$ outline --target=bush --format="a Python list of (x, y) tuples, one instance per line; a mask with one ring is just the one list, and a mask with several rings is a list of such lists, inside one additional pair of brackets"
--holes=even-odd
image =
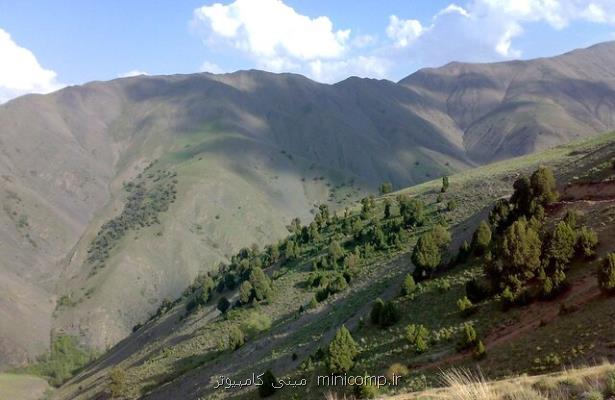
[(381, 314), (384, 308), (384, 302), (379, 297), (374, 303), (371, 310), (370, 315), (370, 320), (372, 324), (377, 325), (379, 324)]
[(400, 314), (397, 305), (392, 301), (387, 301), (384, 306), (380, 314), (379, 325), (382, 329), (393, 325), (398, 322), (400, 318)]
[(429, 330), (423, 325), (419, 325), (411, 324), (406, 327), (405, 337), (408, 342), (412, 346), (415, 353), (420, 354), (428, 350)]
[(478, 360), (485, 358), (487, 353), (484, 345), (482, 341), (480, 340), (479, 340), (476, 345), (473, 354), (474, 358)]
[(558, 267), (563, 267), (568, 265), (574, 254), (575, 250), (575, 244), (576, 240), (574, 231), (566, 222), (560, 221), (555, 227), (548, 244), (547, 255), (552, 262)]
[(230, 303), (226, 297), (222, 296), (219, 300), (217, 304), (217, 308), (220, 312), (224, 314), (229, 309), (230, 305)]
[(477, 334), (474, 327), (470, 323), (465, 323), (461, 339), (457, 346), (458, 351), (462, 351), (476, 346), (478, 342)]
[(271, 281), (259, 267), (254, 267), (250, 273), (249, 280), (250, 284), (252, 285), (254, 298), (259, 301), (269, 298), (272, 294)]
[(271, 370), (267, 370), (263, 375), (262, 380), (262, 384), (258, 388), (258, 392), (259, 396), (263, 398), (271, 396), (275, 393), (276, 389), (273, 385), (277, 384), (277, 381)]
[(465, 297), (459, 299), (457, 302), (457, 306), (459, 310), (464, 316), (468, 316), (475, 312), (475, 308), (471, 301), (469, 300), (467, 296), (463, 296)]
[(409, 371), (408, 367), (400, 363), (392, 363), (388, 368), (385, 374), (388, 380), (392, 381), (397, 377), (403, 377), (408, 375), (410, 371)]
[(239, 327), (233, 326), (230, 330), (228, 338), (228, 348), (233, 351), (239, 348), (244, 345), (245, 341), (245, 336), (243, 332)]
[(477, 229), (474, 233), (471, 246), (475, 254), (482, 255), (488, 248), (491, 242), (492, 237), (492, 233), (490, 227), (486, 221), (481, 221)]
[(414, 279), (412, 275), (408, 274), (403, 281), (401, 293), (402, 295), (407, 296), (413, 293), (416, 289), (416, 284)]
[(373, 399), (377, 397), (379, 391), (377, 386), (373, 385), (367, 374), (365, 374), (363, 381), (361, 385), (355, 385), (354, 390), (355, 394), (358, 399)]
[(575, 247), (577, 255), (587, 258), (592, 258), (595, 254), (595, 249), (598, 243), (598, 238), (596, 233), (590, 228), (582, 227), (577, 234), (576, 243)]
[(347, 328), (343, 325), (342, 325), (329, 345), (328, 349), (327, 366), (330, 372), (334, 374), (340, 374), (347, 373), (354, 365), (354, 361), (359, 352), (358, 347)]
[(465, 288), (466, 297), (474, 304), (481, 302), (491, 296), (491, 288), (488, 282), (482, 279), (474, 278), (466, 283)]
[(379, 188), (380, 193), (384, 195), (389, 193), (392, 192), (393, 188), (392, 184), (389, 182), (385, 182), (381, 184)]
[(245, 281), (240, 285), (239, 294), (239, 299), (242, 304), (249, 304), (252, 299), (253, 293), (253, 289), (252, 285), (249, 281)]
[(603, 261), (599, 269), (598, 274), (598, 282), (600, 287), (603, 292), (609, 295), (615, 295), (615, 253), (610, 253)]
[(608, 396), (615, 396), (615, 372), (611, 372), (607, 374), (605, 381), (605, 394)]
[(126, 377), (125, 370), (119, 367), (114, 367), (111, 371), (109, 375), (109, 391), (112, 398), (118, 398), (125, 393)]

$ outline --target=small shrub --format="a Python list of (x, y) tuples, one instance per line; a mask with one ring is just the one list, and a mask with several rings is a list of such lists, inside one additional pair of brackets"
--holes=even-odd
[(408, 274), (405, 278), (402, 286), (402, 290), (401, 291), (402, 295), (407, 296), (413, 293), (416, 289), (416, 284), (414, 279), (412, 275)]
[(486, 351), (485, 347), (482, 341), (480, 340), (479, 340), (475, 347), (473, 354), (474, 358), (478, 360), (485, 358), (487, 354)]
[(239, 348), (244, 345), (245, 341), (245, 336), (243, 332), (239, 327), (233, 326), (230, 331), (229, 333), (228, 342), (228, 348), (233, 351), (238, 349)]
[(118, 398), (124, 394), (125, 390), (126, 378), (125, 370), (119, 367), (114, 367), (109, 375), (109, 391), (112, 398)]
[(258, 393), (261, 398), (264, 398), (272, 396), (275, 393), (276, 389), (273, 384), (277, 384), (276, 379), (271, 370), (267, 370), (263, 375), (262, 380), (262, 384), (258, 388)]
[(428, 349), (428, 345), (429, 331), (424, 325), (419, 325), (411, 324), (406, 327), (405, 338), (413, 348), (414, 352), (418, 354), (424, 353)]
[(468, 297), (464, 296), (457, 301), (457, 306), (462, 315), (467, 316), (471, 315), (476, 310), (474, 306), (470, 300), (469, 301)]
[(590, 228), (583, 226), (577, 234), (575, 248), (577, 255), (587, 258), (592, 258), (595, 254), (595, 249), (598, 243), (598, 238), (596, 233)]
[(610, 396), (615, 396), (615, 372), (611, 372), (607, 374), (605, 381), (605, 395)]
[(599, 285), (603, 292), (609, 295), (615, 294), (615, 253), (610, 253), (603, 261), (599, 269), (598, 274), (598, 279)]
[(466, 297), (474, 304), (481, 302), (491, 296), (491, 288), (488, 282), (482, 279), (474, 278), (466, 283), (465, 288)]
[(372, 384), (370, 379), (368, 379), (368, 375), (366, 373), (363, 380), (362, 385), (355, 385), (354, 390), (355, 394), (358, 399), (373, 399), (377, 397), (379, 392), (378, 387)]
[(410, 371), (409, 370), (404, 364), (398, 363), (392, 363), (388, 368), (385, 374), (388, 380), (393, 381), (395, 376), (396, 377), (403, 377), (408, 375)]

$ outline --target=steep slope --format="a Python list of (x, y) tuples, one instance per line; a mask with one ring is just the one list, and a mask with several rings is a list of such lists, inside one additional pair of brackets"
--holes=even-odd
[[(217, 76), (206, 74), (160, 77), (141, 77), (68, 88), (52, 95), (23, 97), (0, 107), (0, 122), (3, 219), (0, 245), (3, 256), (1, 310), (10, 323), (2, 324), (2, 364), (23, 362), (48, 347), (50, 331), (82, 335), (86, 344), (104, 349), (128, 333), (133, 325), (155, 310), (163, 297), (175, 297), (199, 271), (210, 269), (242, 246), (270, 241), (283, 235), (292, 216), (309, 220), (314, 203), (329, 202), (335, 208), (377, 186), (382, 180), (404, 185), (470, 166), (459, 143), (440, 133), (435, 127), (404, 108), (408, 91), (389, 82), (360, 80), (339, 87), (319, 84), (300, 76), (249, 71)], [(176, 175), (175, 201), (156, 217), (161, 223), (149, 227), (128, 229), (105, 257), (105, 268), (94, 271), (86, 253), (101, 226), (121, 214), (128, 196), (122, 185), (134, 181), (155, 160), (154, 175), (162, 168)], [(356, 91), (382, 93), (361, 105)], [(156, 179), (141, 178), (153, 185)]]
[(400, 84), (414, 90), (421, 96), (432, 101), (437, 108), (448, 114), (463, 133), (464, 143), (470, 157), (479, 162), (486, 162), (529, 153), (593, 133), (603, 132), (615, 128), (615, 72), (611, 67), (615, 62), (615, 42), (606, 42), (585, 49), (575, 50), (557, 57), (489, 64), (452, 63), (440, 68), (424, 69), (402, 80)]
[(397, 83), (381, 80), (351, 78), (333, 85), (322, 85), (299, 75), (246, 71), (220, 75), (204, 74), (136, 77), (71, 87), (46, 96), (26, 96), (0, 106), (0, 256), (0, 313), (7, 323), (0, 325), (0, 367), (24, 363), (48, 348), (50, 337), (62, 332), (81, 337), (82, 344), (104, 350), (128, 334), (133, 326), (154, 313), (164, 297), (175, 298), (198, 272), (213, 269), (241, 247), (270, 242), (284, 236), (291, 217), (311, 220), (314, 206), (321, 203), (340, 209), (389, 180), (396, 187), (411, 185), (490, 161), (531, 152), (614, 127), (614, 43), (607, 43), (548, 59), (479, 65), (453, 63), (441, 68), (420, 71)]
[[(215, 387), (221, 376), (240, 382), (270, 368), (278, 378), (307, 379), (307, 386), (281, 388), (280, 397), (321, 398), (329, 391), (350, 394), (352, 387), (317, 385), (317, 376), (328, 375), (324, 354), (337, 329), (344, 324), (351, 332), (361, 351), (348, 375), (390, 376), (391, 371), (405, 371), (401, 385), (381, 388), (383, 395), (411, 391), (439, 384), (438, 375), (444, 367), (474, 365), (471, 352), (457, 352), (456, 345), (462, 336), (465, 322), (473, 325), (487, 347), (488, 357), (480, 361), (480, 368), (491, 377), (556, 370), (560, 367), (585, 363), (599, 357), (615, 357), (612, 345), (613, 297), (601, 296), (594, 272), (599, 260), (577, 258), (567, 272), (571, 289), (550, 300), (536, 299), (530, 304), (504, 310), (498, 295), (475, 300), (473, 314), (458, 311), (457, 300), (466, 295), (466, 282), (483, 277), (484, 260), (479, 257), (445, 266), (435, 276), (420, 283), (410, 295), (399, 295), (403, 280), (414, 268), (411, 255), (417, 238), (429, 231), (434, 224), (445, 224), (454, 236), (447, 250), (452, 261), (464, 240), (470, 241), (479, 221), (486, 219), (495, 201), (511, 194), (514, 180), (544, 164), (556, 171), (560, 188), (581, 186), (599, 177), (613, 187), (612, 155), (615, 148), (615, 133), (593, 139), (451, 175), (449, 190), (442, 195), (438, 179), (375, 200), (374, 208), (365, 214), (356, 208), (325, 223), (316, 239), (294, 239), (302, 244), (299, 259), (271, 263), (265, 270), (271, 275), (273, 291), (267, 301), (239, 304), (237, 287), (212, 291), (211, 298), (198, 307), (189, 307), (192, 298), (200, 295), (198, 285), (161, 312), (59, 389), (55, 399), (106, 398), (112, 386), (111, 371), (122, 371), (121, 394), (126, 398), (144, 399), (255, 398), (255, 385), (238, 388)], [(571, 193), (565, 201), (549, 206), (546, 226), (551, 226), (570, 210), (578, 212), (578, 224), (594, 229), (598, 238), (597, 257), (602, 257), (615, 250), (615, 198), (593, 202), (582, 196), (573, 200)], [(424, 202), (425, 222), (419, 226), (403, 226), (400, 233), (395, 231), (396, 222), (403, 220), (397, 195), (411, 195)], [(370, 321), (370, 310), (375, 299), (392, 300), (399, 311), (399, 322), (383, 327)], [(430, 330), (427, 352), (415, 352), (405, 337), (408, 324), (423, 324)], [(321, 266), (318, 261), (329, 256), (332, 242), (340, 243), (347, 258), (338, 265)], [(343, 274), (348, 283), (322, 298), (334, 276)], [(232, 309), (223, 315), (217, 310), (218, 299), (224, 296), (231, 300)], [(233, 330), (241, 329), (245, 341), (236, 346), (229, 344)], [(383, 246), (370, 226), (381, 227), (385, 238)], [(384, 210), (385, 199), (392, 202), (389, 217)], [(458, 205), (454, 210), (445, 205), (453, 200)], [(215, 280), (227, 281), (220, 273)]]

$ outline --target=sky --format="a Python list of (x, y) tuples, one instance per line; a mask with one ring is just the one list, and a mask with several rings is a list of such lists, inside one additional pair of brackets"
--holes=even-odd
[(243, 69), (261, 69), (274, 72), (296, 72), (323, 83), (334, 83), (352, 75), (396, 81), (423, 67), (437, 67), (452, 61), (475, 62), (490, 62), (551, 56), (604, 41), (615, 40), (615, 0), (374, 0), (174, 0), (126, 0), (84, 1), (62, 0), (0, 0), (0, 103), (27, 93), (46, 93), (66, 86), (141, 74), (165, 74), (204, 72), (223, 73)]

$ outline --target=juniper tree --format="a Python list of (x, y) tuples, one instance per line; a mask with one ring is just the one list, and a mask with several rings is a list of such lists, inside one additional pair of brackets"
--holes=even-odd
[(392, 184), (389, 182), (385, 182), (381, 184), (379, 188), (380, 194), (386, 194), (390, 193), (393, 189)]
[(481, 221), (477, 229), (474, 233), (471, 246), (473, 251), (477, 254), (481, 255), (487, 250), (491, 242), (492, 237), (492, 233), (489, 226), (486, 221)]
[(269, 278), (265, 274), (259, 267), (252, 269), (249, 279), (250, 284), (252, 285), (254, 298), (258, 301), (266, 299), (270, 297), (272, 293), (271, 283)]
[(609, 295), (615, 294), (615, 253), (611, 253), (606, 256), (601, 265), (598, 272), (598, 282), (600, 287), (603, 292)]
[(338, 329), (335, 336), (328, 346), (327, 366), (330, 372), (336, 374), (340, 374), (347, 373), (354, 365), (354, 361), (359, 352), (358, 347), (347, 328), (343, 325)]
[(576, 238), (573, 230), (565, 221), (560, 221), (556, 226), (549, 240), (546, 255), (555, 265), (555, 268), (562, 268), (567, 266), (574, 255)]
[(406, 296), (412, 294), (416, 289), (416, 284), (414, 279), (412, 275), (408, 274), (404, 279), (402, 286), (402, 290), (401, 291), (402, 295)]
[(577, 255), (587, 258), (592, 258), (595, 254), (595, 249), (598, 243), (598, 238), (596, 233), (590, 228), (583, 226), (577, 234), (577, 237), (575, 247)]
[(233, 351), (239, 348), (244, 345), (245, 341), (245, 335), (240, 328), (236, 326), (232, 326), (230, 329), (228, 339), (228, 348)]
[(378, 325), (380, 321), (380, 317), (384, 308), (385, 304), (383, 300), (379, 298), (373, 303), (372, 308), (370, 314), (370, 320), (374, 325)]
[(229, 309), (230, 305), (230, 303), (226, 297), (222, 296), (219, 300), (217, 304), (217, 308), (220, 312), (224, 314)]
[(445, 175), (445, 176), (442, 177), (442, 185), (441, 192), (443, 193), (447, 191), (449, 187), (449, 177)]
[(239, 294), (239, 299), (242, 304), (248, 304), (252, 299), (253, 293), (253, 289), (252, 285), (249, 281), (245, 281), (240, 285)]
[(262, 384), (258, 388), (258, 393), (261, 398), (264, 398), (272, 396), (275, 393), (276, 389), (274, 386), (277, 385), (277, 381), (272, 371), (268, 369), (263, 375), (262, 380)]

